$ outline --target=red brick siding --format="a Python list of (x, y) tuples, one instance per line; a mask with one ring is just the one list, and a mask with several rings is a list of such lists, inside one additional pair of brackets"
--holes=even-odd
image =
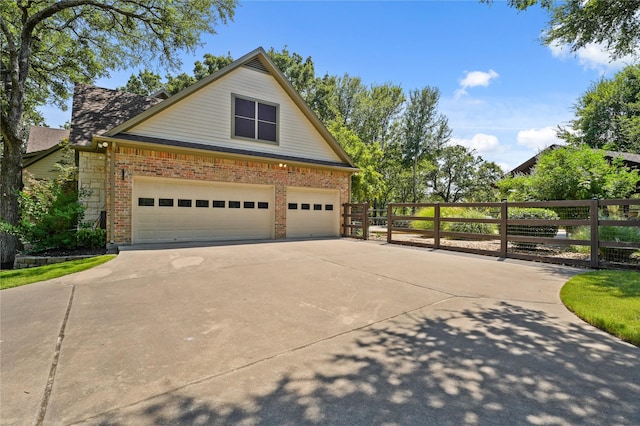
[[(132, 204), (132, 188), (133, 180), (135, 176), (187, 179), (192, 180), (274, 185), (275, 189), (275, 239), (286, 238), (286, 194), (288, 186), (330, 189), (340, 189), (340, 204), (349, 202), (349, 188), (350, 174), (345, 172), (291, 166), (281, 167), (277, 164), (250, 161), (225, 159), (212, 156), (173, 153), (146, 149), (123, 147), (116, 147), (115, 158), (115, 198), (114, 202), (115, 212), (114, 217), (115, 231), (112, 239), (117, 243), (131, 243)], [(111, 179), (107, 170), (107, 195), (111, 191)], [(111, 214), (110, 197), (107, 196), (107, 215)], [(108, 153), (111, 162), (112, 153)]]

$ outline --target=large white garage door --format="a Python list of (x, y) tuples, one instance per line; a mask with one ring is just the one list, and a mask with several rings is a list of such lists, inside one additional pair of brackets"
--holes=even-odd
[(258, 239), (273, 239), (274, 223), (274, 186), (262, 185), (232, 184), (154, 178), (136, 178), (134, 182), (132, 218), (132, 235), (133, 243)]
[(287, 187), (287, 197), (286, 232), (287, 238), (330, 237), (340, 236), (340, 217), (339, 190), (333, 190), (301, 188)]

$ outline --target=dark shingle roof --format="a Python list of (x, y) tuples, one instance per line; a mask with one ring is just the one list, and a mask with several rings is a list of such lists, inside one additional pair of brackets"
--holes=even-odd
[(29, 132), (29, 136), (26, 149), (25, 154), (30, 154), (48, 150), (59, 144), (64, 139), (68, 138), (70, 131), (66, 129), (60, 129), (37, 126), (32, 126)]
[(163, 100), (157, 98), (143, 96), (131, 93), (82, 84), (75, 85), (72, 109), (72, 114), (70, 140), (71, 144), (80, 147), (91, 147), (93, 136), (100, 135), (134, 117)]

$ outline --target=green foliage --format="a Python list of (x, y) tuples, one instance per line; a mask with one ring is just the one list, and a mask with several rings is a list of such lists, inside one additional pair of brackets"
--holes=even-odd
[(82, 228), (77, 231), (77, 246), (92, 249), (104, 248), (106, 245), (106, 230), (97, 228)]
[[(497, 224), (487, 223), (453, 222), (440, 222), (440, 230), (446, 232), (454, 232), (492, 235), (497, 233), (498, 228)], [(485, 219), (490, 218), (485, 210), (481, 209), (458, 207), (440, 207), (440, 217), (444, 218), (475, 219)], [(411, 228), (425, 230), (434, 230), (434, 221), (411, 221)], [(435, 213), (434, 207), (426, 207), (419, 210), (415, 215), (419, 217), (433, 218)]]
[(425, 182), (432, 195), (438, 199), (445, 202), (470, 201), (495, 201), (497, 197), (495, 186), (496, 182), (503, 177), (504, 173), (498, 165), (492, 162), (486, 162), (480, 156), (476, 156), (473, 151), (459, 145), (445, 147), (436, 152), (434, 161), (429, 162), (424, 171)]
[[(547, 0), (507, 0), (510, 5), (520, 10), (525, 10), (534, 5), (538, 4), (549, 11), (550, 19), (544, 32), (543, 41), (548, 45), (561, 45), (568, 44), (573, 52), (592, 44), (604, 45), (614, 59), (637, 54), (637, 47), (640, 43), (640, 29), (637, 18), (640, 7), (640, 2), (629, 0), (620, 1), (600, 0), (567, 0), (563, 1)], [(491, 4), (494, 0), (480, 0)]]
[(58, 181), (39, 181), (33, 180), (30, 184), (28, 189), (23, 190), (19, 195), (19, 200), (21, 211), (21, 222), (13, 229), (24, 242), (31, 246), (31, 251), (36, 252), (52, 248), (75, 248), (77, 243), (76, 236), (76, 228), (84, 213), (84, 208), (79, 201), (77, 192)]
[[(507, 225), (507, 235), (540, 237), (549, 238), (555, 237), (558, 231), (558, 226), (554, 225)], [(508, 208), (508, 219), (524, 219), (553, 220), (558, 220), (559, 216), (552, 210), (540, 208)], [(521, 242), (513, 242), (514, 245), (521, 248), (532, 248), (537, 246), (537, 243)]]
[(560, 134), (562, 138), (575, 145), (585, 144), (593, 148), (627, 152), (640, 153), (640, 65), (629, 65), (617, 73), (614, 78), (609, 80), (603, 79), (596, 83), (585, 93), (579, 99), (575, 107), (576, 117), (571, 123), (572, 132), (565, 131)]
[(147, 69), (139, 71), (137, 75), (132, 74), (127, 82), (125, 86), (117, 88), (117, 90), (121, 90), (145, 96), (149, 96), (163, 88), (162, 80), (161, 76)]
[(549, 200), (576, 200), (596, 198), (604, 199), (615, 198), (626, 198), (633, 192), (640, 181), (640, 176), (637, 170), (629, 170), (617, 159), (610, 163), (603, 151), (595, 150), (583, 145), (579, 147), (566, 146), (544, 152), (530, 174), (508, 177), (497, 183), (504, 197), (514, 201)]

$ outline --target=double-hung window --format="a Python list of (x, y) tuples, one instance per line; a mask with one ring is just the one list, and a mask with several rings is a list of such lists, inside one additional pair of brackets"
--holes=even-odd
[(278, 143), (278, 105), (266, 102), (234, 95), (233, 98), (233, 137), (245, 138), (255, 140)]

